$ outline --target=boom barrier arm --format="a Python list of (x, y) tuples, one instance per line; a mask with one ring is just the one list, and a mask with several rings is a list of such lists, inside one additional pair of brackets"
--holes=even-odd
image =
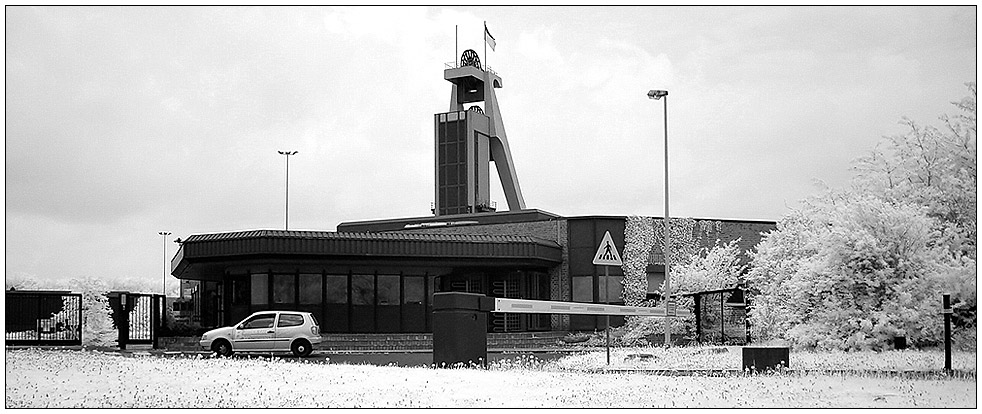
[(668, 315), (664, 307), (643, 307), (573, 302), (564, 302), (520, 299), (494, 298), (494, 306), (491, 312), (519, 313), (570, 314), (587, 315), (615, 315), (626, 316), (683, 317), (692, 315), (689, 311), (682, 309), (675, 309), (674, 314)]

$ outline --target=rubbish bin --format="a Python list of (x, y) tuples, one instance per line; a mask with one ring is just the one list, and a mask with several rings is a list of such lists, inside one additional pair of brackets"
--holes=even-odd
[(905, 350), (907, 347), (907, 341), (905, 336), (898, 336), (894, 337), (894, 346), (895, 350)]
[(454, 367), (478, 365), (485, 367), (487, 360), (487, 314), (492, 305), (488, 305), (493, 299), (481, 294), (454, 292), (440, 292), (433, 295), (433, 363), (438, 367)]
[(743, 347), (742, 361), (744, 370), (748, 370), (761, 372), (763, 371), (789, 367), (790, 359), (790, 347)]

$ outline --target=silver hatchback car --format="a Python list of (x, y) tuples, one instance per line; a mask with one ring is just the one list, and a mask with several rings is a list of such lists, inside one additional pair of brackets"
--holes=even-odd
[(234, 326), (214, 329), (204, 333), (198, 343), (203, 349), (212, 351), (221, 356), (229, 356), (236, 352), (260, 352), (269, 353), (290, 352), (297, 356), (304, 357), (310, 355), (314, 345), (321, 342), (319, 323), (312, 313), (297, 311), (271, 311), (256, 312)]

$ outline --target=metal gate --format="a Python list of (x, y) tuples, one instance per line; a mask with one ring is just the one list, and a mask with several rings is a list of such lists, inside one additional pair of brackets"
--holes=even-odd
[(699, 292), (683, 296), (693, 296), (696, 325), (696, 341), (703, 344), (745, 344), (749, 342), (749, 332), (744, 291), (738, 288)]
[(157, 349), (159, 332), (162, 327), (164, 319), (164, 295), (123, 292), (109, 292), (109, 303), (113, 310), (113, 318), (118, 330), (119, 337), (118, 341), (120, 349), (125, 349), (126, 345), (133, 344), (148, 344)]
[(73, 346), (82, 344), (82, 327), (81, 294), (64, 291), (21, 291), (11, 290), (6, 292), (5, 340), (7, 345), (56, 345)]

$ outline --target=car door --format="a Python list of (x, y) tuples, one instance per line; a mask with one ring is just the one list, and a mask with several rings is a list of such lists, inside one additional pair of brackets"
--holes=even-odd
[(305, 324), (304, 315), (299, 313), (291, 313), (285, 312), (280, 314), (275, 331), (276, 343), (276, 348), (279, 350), (290, 351), (291, 339), (299, 335), (298, 330), (302, 330)]
[(263, 350), (271, 348), (275, 333), (274, 325), (276, 314), (274, 311), (267, 313), (260, 313), (250, 317), (236, 327), (233, 342), (233, 349), (245, 351), (252, 350)]

